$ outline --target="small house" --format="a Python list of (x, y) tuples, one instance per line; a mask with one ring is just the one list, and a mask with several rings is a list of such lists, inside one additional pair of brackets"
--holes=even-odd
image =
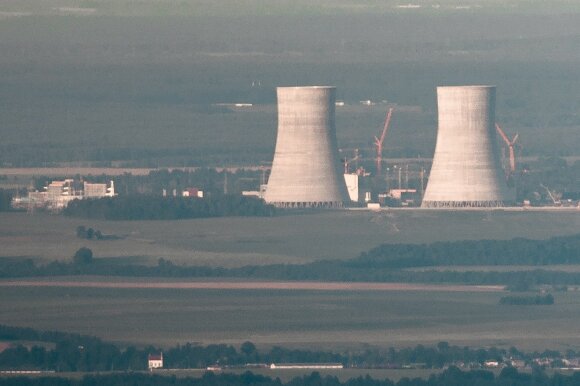
[(161, 368), (163, 367), (163, 355), (164, 354), (161, 353), (157, 354), (149, 354), (148, 357), (148, 369), (151, 370)]

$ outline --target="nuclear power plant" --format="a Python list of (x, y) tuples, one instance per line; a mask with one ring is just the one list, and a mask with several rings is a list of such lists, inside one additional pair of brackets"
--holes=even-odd
[(277, 87), (278, 127), (274, 158), (264, 198), (266, 202), (278, 207), (291, 208), (340, 208), (349, 200), (344, 178), (340, 168), (336, 136), (335, 115), (336, 89), (332, 87), (320, 86), (308, 87)]
[(495, 126), (495, 103), (496, 91), (495, 86), (457, 86), (457, 87), (437, 87), (438, 119), (438, 134), (431, 172), (422, 203), (422, 208), (459, 208), (482, 207), (499, 207), (511, 204), (515, 198), (513, 193), (507, 186), (501, 164)]

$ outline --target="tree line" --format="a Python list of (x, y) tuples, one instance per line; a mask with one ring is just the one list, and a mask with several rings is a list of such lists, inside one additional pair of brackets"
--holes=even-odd
[[(87, 259), (75, 259), (69, 262), (57, 261), (38, 266), (32, 259), (0, 259), (0, 277), (79, 275), (92, 275), (142, 277), (173, 277), (177, 278), (194, 277), (228, 277), (288, 280), (433, 283), (455, 283), (485, 285), (506, 285), (510, 289), (524, 291), (538, 285), (560, 286), (564, 291), (568, 285), (580, 285), (580, 272), (571, 272), (542, 269), (511, 271), (460, 271), (451, 269), (455, 265), (502, 265), (507, 263), (513, 265), (570, 264), (580, 264), (580, 235), (538, 240), (517, 239), (505, 241), (490, 240), (437, 243), (426, 245), (400, 244), (386, 244), (348, 260), (325, 260), (302, 264), (287, 264), (253, 265), (232, 268), (177, 265), (163, 258), (159, 259), (157, 265), (115, 264), (97, 258)], [(430, 266), (449, 265), (449, 270), (424, 269), (420, 270), (402, 269), (413, 267), (425, 267), (428, 261)], [(502, 254), (507, 260), (497, 258), (494, 254)]]
[(552, 294), (545, 294), (547, 295), (525, 296), (505, 296), (500, 299), (500, 304), (505, 305), (550, 305), (554, 304), (554, 298)]
[(13, 193), (11, 190), (1, 189), (0, 190), (0, 212), (9, 211), (11, 210), (11, 202), (13, 197)]
[(165, 197), (149, 195), (132, 195), (96, 199), (74, 200), (64, 209), (63, 213), (68, 216), (92, 219), (119, 220), (168, 220), (232, 216), (270, 216), (274, 214), (274, 207), (255, 197), (232, 195), (213, 196), (206, 198), (178, 197)]
[(364, 268), (368, 269), (383, 268), (406, 268), (415, 267), (472, 265), (532, 265), (536, 266), (562, 264), (580, 264), (580, 235), (555, 237), (545, 240), (535, 240), (523, 238), (516, 238), (509, 240), (467, 240), (461, 241), (439, 242), (428, 244), (384, 244), (363, 253), (359, 257), (349, 261), (348, 265), (354, 268)]
[[(228, 366), (240, 366), (248, 364), (291, 363), (341, 363), (346, 367), (369, 368), (400, 368), (406, 365), (420, 363), (423, 367), (440, 369), (457, 362), (481, 367), (485, 361), (490, 360), (501, 362), (508, 358), (523, 360), (530, 364), (534, 358), (548, 358), (552, 359), (573, 358), (580, 354), (570, 350), (563, 354), (557, 351), (532, 352), (528, 353), (522, 352), (513, 347), (508, 350), (493, 347), (476, 349), (450, 345), (445, 341), (431, 347), (420, 345), (414, 347), (397, 349), (368, 348), (363, 350), (336, 352), (291, 349), (275, 346), (267, 351), (259, 351), (252, 342), (244, 342), (238, 350), (235, 346), (220, 344), (212, 344), (205, 346), (189, 343), (163, 350), (164, 367), (176, 369), (204, 368), (211, 365)], [(58, 372), (132, 370), (147, 370), (147, 355), (163, 351), (150, 345), (142, 348), (130, 346), (124, 349), (95, 337), (53, 331), (44, 332), (31, 329), (0, 325), (0, 339), (6, 341), (19, 341), (40, 342), (48, 344), (35, 343), (31, 348), (18, 343), (0, 352), (0, 370), (52, 370)]]
[(405, 377), (396, 382), (388, 379), (376, 379), (369, 376), (361, 376), (344, 381), (340, 381), (338, 377), (329, 375), (323, 376), (316, 372), (294, 378), (284, 384), (280, 379), (252, 373), (248, 371), (242, 374), (223, 373), (218, 375), (208, 371), (199, 378), (188, 377), (180, 378), (173, 376), (163, 376), (155, 374), (132, 373), (101, 375), (86, 375), (80, 379), (73, 379), (58, 377), (4, 377), (0, 378), (0, 386), (43, 386), (47, 385), (56, 386), (124, 386), (128, 385), (157, 386), (253, 386), (447, 386), (458, 385), (497, 386), (577, 386), (580, 382), (580, 372), (576, 372), (571, 375), (564, 375), (557, 373), (549, 376), (542, 372), (522, 373), (512, 368), (505, 368), (497, 376), (493, 372), (480, 370), (462, 371), (454, 366), (438, 374), (433, 374), (427, 379)]

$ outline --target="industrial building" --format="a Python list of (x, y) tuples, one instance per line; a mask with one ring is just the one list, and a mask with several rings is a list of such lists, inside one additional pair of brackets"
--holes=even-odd
[(17, 197), (12, 200), (12, 207), (19, 209), (24, 209), (45, 208), (54, 211), (59, 211), (67, 207), (70, 202), (76, 199), (111, 197), (116, 195), (113, 181), (111, 180), (109, 184), (103, 183), (92, 183), (86, 182), (81, 183), (72, 179), (66, 179), (64, 180), (58, 180), (50, 182), (44, 189), (44, 191), (37, 191), (29, 192), (28, 197)]
[(339, 160), (335, 124), (335, 113), (336, 91), (335, 87), (319, 86), (307, 87), (277, 87), (278, 127), (275, 151), (271, 172), (264, 195), (265, 201), (278, 207), (291, 208), (339, 208), (349, 201), (349, 197)]
[(114, 181), (111, 180), (109, 186), (105, 183), (90, 183), (85, 181), (83, 184), (83, 194), (85, 198), (94, 198), (109, 197), (113, 197), (115, 194)]
[(432, 168), (422, 204), (423, 208), (459, 208), (482, 207), (499, 207), (512, 204), (515, 200), (515, 192), (508, 188), (502, 169), (495, 126), (495, 110), (496, 90), (495, 86), (455, 86), (455, 87), (437, 87), (438, 119), (438, 133)]

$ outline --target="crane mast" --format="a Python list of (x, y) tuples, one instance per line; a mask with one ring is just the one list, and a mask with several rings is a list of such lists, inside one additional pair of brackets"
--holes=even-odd
[(379, 139), (376, 135), (374, 138), (374, 143), (376, 147), (376, 165), (377, 175), (380, 175), (382, 172), (382, 156), (383, 144), (388, 130), (392, 115), (393, 108), (389, 108), (386, 116), (385, 121), (382, 132)]
[(495, 125), (497, 131), (507, 146), (509, 151), (509, 171), (511, 175), (515, 172), (516, 168), (515, 151), (514, 152), (515, 145), (519, 137), (519, 133), (515, 135), (511, 141), (497, 123)]

